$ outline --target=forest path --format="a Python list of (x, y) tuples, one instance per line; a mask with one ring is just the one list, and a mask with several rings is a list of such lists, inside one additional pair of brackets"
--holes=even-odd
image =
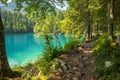
[(80, 45), (79, 45), (75, 48), (67, 53), (61, 55), (59, 58), (62, 66), (55, 72), (54, 71), (54, 76), (53, 74), (52, 78), (47, 79), (50, 80), (97, 80), (97, 78), (96, 78), (94, 73), (95, 69), (95, 65), (92, 53), (93, 43), (94, 42), (90, 42), (88, 43), (84, 43)]

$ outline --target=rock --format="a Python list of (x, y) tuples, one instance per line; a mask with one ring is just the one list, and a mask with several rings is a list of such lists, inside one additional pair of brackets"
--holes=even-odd
[(59, 60), (60, 61), (60, 65), (63, 69), (65, 71), (69, 69), (69, 65), (68, 67), (67, 63), (63, 62), (65, 61)]
[(65, 63), (63, 60), (59, 59), (60, 64), (62, 65), (66, 64)]
[(119, 35), (117, 37), (117, 42), (119, 46), (120, 44), (120, 32)]
[(88, 59), (87, 55), (86, 57), (82, 58), (85, 60)]
[(71, 65), (69, 63), (68, 65), (68, 69), (71, 69)]
[(77, 77), (73, 77), (72, 80), (79, 80)]
[(82, 51), (82, 47), (78, 47), (79, 52), (81, 49)]
[(94, 63), (93, 59), (91, 62), (92, 63)]
[(73, 67), (74, 71), (77, 71), (77, 67)]
[(67, 64), (62, 64), (64, 65), (60, 65), (62, 66), (64, 71), (68, 70), (68, 68)]
[(105, 61), (105, 67), (110, 67), (112, 65), (110, 61)]
[(61, 73), (63, 73), (63, 70), (60, 68), (58, 68), (58, 71)]

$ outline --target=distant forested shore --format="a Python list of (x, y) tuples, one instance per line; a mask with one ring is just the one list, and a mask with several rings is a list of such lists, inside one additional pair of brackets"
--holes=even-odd
[(4, 27), (4, 30), (6, 34), (15, 33), (33, 33), (33, 28), (35, 23), (31, 20), (26, 17), (27, 16), (20, 14), (22, 13), (17, 12), (3, 11), (2, 12), (2, 19)]

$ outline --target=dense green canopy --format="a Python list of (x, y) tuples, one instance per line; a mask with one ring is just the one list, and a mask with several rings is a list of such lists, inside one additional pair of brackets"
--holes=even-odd
[[(82, 36), (80, 35), (85, 35), (87, 40), (91, 40), (93, 36), (96, 37), (103, 34), (108, 34), (107, 38), (108, 37), (111, 40), (113, 40), (119, 32), (120, 28), (120, 5), (120, 0), (12, 0), (16, 3), (17, 7), (16, 11), (17, 10), (24, 10), (27, 16), (28, 17), (35, 22), (34, 31), (34, 32), (40, 34), (54, 34), (56, 37), (56, 34), (60, 33), (67, 34), (67, 35), (71, 34), (74, 39), (79, 38)], [(10, 68), (9, 67), (5, 51), (5, 46), (4, 33), (2, 21), (1, 16), (0, 17), (0, 59), (0, 75), (2, 76), (6, 76), (8, 75), (3, 71), (8, 71), (9, 75), (8, 76), (11, 76), (12, 72)], [(59, 6), (63, 7), (65, 5), (65, 1), (66, 1), (69, 6), (69, 8), (64, 11), (56, 9), (56, 5)], [(20, 26), (17, 25), (22, 25), (17, 23), (18, 24), (14, 26), (15, 28), (13, 29), (20, 29)], [(7, 0), (1, 0), (0, 3), (2, 3), (7, 4)], [(5, 27), (9, 27), (11, 25), (5, 25)], [(6, 21), (7, 23), (9, 22), (3, 19), (3, 23), (4, 22)], [(5, 64), (4, 66), (4, 61), (6, 62)], [(24, 19), (23, 21), (25, 22)], [(11, 14), (10, 12), (9, 14)], [(22, 22), (21, 20), (20, 22)], [(25, 26), (24, 24), (23, 26)]]

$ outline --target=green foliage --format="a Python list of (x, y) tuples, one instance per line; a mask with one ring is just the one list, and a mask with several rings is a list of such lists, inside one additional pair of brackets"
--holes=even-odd
[(96, 59), (101, 58), (101, 59), (105, 57), (107, 57), (111, 55), (112, 48), (110, 42), (110, 41), (107, 37), (107, 35), (103, 35), (105, 36), (99, 37), (101, 38), (97, 40), (94, 44), (94, 54), (96, 58)]
[[(46, 18), (46, 15), (50, 13), (56, 14), (54, 13), (56, 13), (55, 9), (56, 11), (56, 7), (54, 6), (58, 5), (56, 6), (61, 6), (61, 8), (64, 4), (64, 0), (48, 0), (50, 1), (46, 0), (35, 0), (37, 1), (32, 0), (28, 1), (29, 0), (14, 0), (12, 1), (16, 2), (17, 6), (17, 10), (21, 10), (22, 9), (29, 14), (27, 15), (30, 16), (32, 18), (38, 18), (39, 16), (39, 20)], [(25, 7), (23, 4), (23, 3), (27, 5)]]
[[(106, 35), (104, 36), (103, 36), (94, 43), (94, 50), (93, 54), (96, 62), (97, 67), (96, 65), (96, 73), (99, 74), (99, 80), (118, 80), (120, 79), (119, 75), (120, 77), (120, 67), (119, 69), (120, 64), (119, 59), (120, 61), (120, 46), (113, 46), (111, 41), (107, 38), (107, 35)], [(105, 62), (108, 61), (112, 64), (108, 67), (106, 67)]]
[(57, 34), (61, 32), (61, 27), (60, 29), (61, 23), (59, 22), (63, 19), (60, 19), (63, 17), (61, 12), (57, 12), (56, 15), (52, 14), (50, 14), (46, 15), (46, 18), (41, 20), (37, 19), (35, 20), (36, 22), (34, 29), (35, 34), (36, 33), (40, 32), (39, 33), (43, 35), (43, 34), (47, 34), (52, 33), (53, 34)]
[(80, 40), (78, 39), (71, 39), (73, 38), (70, 39), (66, 42), (64, 46), (64, 50), (67, 51), (71, 50), (77, 46), (79, 43), (80, 45)]
[(18, 12), (19, 13), (7, 11), (2, 11), (2, 19), (4, 27), (6, 33), (22, 32), (33, 32), (34, 22), (29, 19), (25, 16)]
[(61, 47), (54, 47), (52, 42), (52, 38), (53, 39), (51, 35), (45, 34), (47, 35), (43, 35), (43, 38), (45, 42), (45, 46), (41, 57), (39, 57), (41, 58), (37, 60), (35, 64), (37, 65), (42, 73), (43, 74), (47, 75), (48, 74), (52, 71), (50, 71), (51, 64), (52, 66), (52, 61), (60, 55), (63, 51)]
[(50, 74), (51, 70), (50, 72), (50, 68), (52, 65), (52, 61), (56, 58), (62, 53), (62, 49), (58, 48), (56, 48), (52, 47), (51, 50), (51, 52), (49, 52), (49, 49), (45, 49), (43, 52), (43, 54), (40, 58), (39, 60), (38, 58), (38, 62), (37, 60), (35, 64), (39, 67), (39, 68), (42, 73), (42, 74), (46, 75)]
[(113, 52), (113, 53), (115, 56), (116, 57), (120, 57), (120, 46), (115, 46)]
[(50, 62), (51, 61), (55, 58), (59, 56), (62, 52), (62, 49), (61, 48), (53, 47), (51, 48), (51, 52), (49, 52), (49, 49), (47, 49), (44, 51), (43, 52), (43, 57), (46, 61)]

